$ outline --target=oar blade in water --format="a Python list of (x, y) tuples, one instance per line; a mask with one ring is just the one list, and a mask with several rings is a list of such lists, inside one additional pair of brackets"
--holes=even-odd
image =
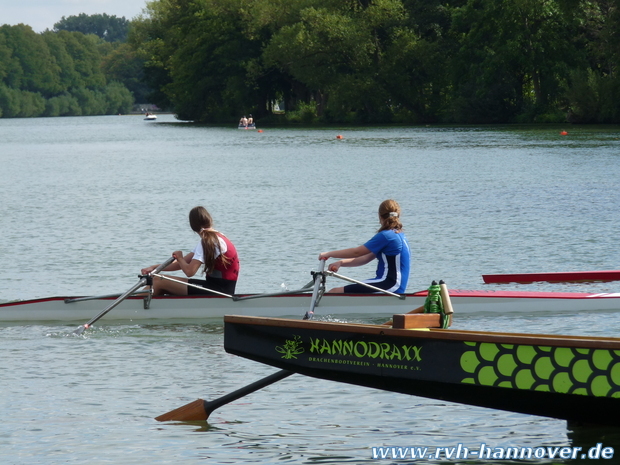
[(176, 409), (156, 417), (155, 420), (162, 422), (171, 421), (202, 421), (207, 420), (210, 413), (205, 410), (205, 401), (202, 399), (198, 399), (194, 401)]

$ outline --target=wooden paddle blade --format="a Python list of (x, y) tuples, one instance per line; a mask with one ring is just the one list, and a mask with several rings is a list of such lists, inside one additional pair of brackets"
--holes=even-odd
[(194, 401), (176, 409), (156, 417), (155, 420), (162, 422), (169, 421), (202, 421), (207, 420), (210, 413), (205, 410), (205, 401), (202, 399), (198, 399)]

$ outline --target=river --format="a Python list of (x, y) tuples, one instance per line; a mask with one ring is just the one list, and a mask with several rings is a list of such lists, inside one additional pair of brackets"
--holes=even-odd
[[(413, 254), (409, 291), (426, 289), (432, 280), (443, 279), (453, 288), (618, 292), (617, 283), (484, 285), (481, 274), (620, 269), (620, 127), (576, 126), (260, 128), (262, 132), (192, 125), (161, 114), (156, 122), (135, 115), (67, 118), (0, 119), (0, 301), (51, 296), (121, 293), (134, 284), (141, 267), (163, 261), (174, 250), (190, 251), (197, 241), (187, 222), (188, 211), (202, 204), (213, 214), (216, 226), (237, 245), (242, 267), (237, 292), (272, 292), (307, 284), (320, 252), (363, 244), (378, 227), (376, 211), (382, 199), (397, 199)], [(3, 464), (286, 463), (390, 463), (372, 458), (371, 449), (378, 446), (479, 447), (595, 446), (599, 442), (620, 449), (618, 431), (579, 428), (558, 420), (478, 408), (294, 376), (215, 411), (207, 423), (158, 423), (152, 418), (198, 398), (213, 399), (275, 371), (223, 352), (223, 324), (211, 322), (201, 325), (99, 325), (79, 338), (72, 334), (75, 325), (0, 325), (0, 454)], [(617, 336), (620, 325), (618, 313), (519, 316), (457, 316), (454, 328)], [(372, 269), (345, 269), (348, 276), (362, 280)], [(579, 463), (555, 459), (539, 463)]]

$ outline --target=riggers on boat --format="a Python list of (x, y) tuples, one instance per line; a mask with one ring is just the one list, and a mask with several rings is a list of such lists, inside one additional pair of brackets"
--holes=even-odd
[(418, 396), (490, 408), (563, 419), (573, 422), (589, 424), (618, 425), (620, 416), (620, 339), (615, 338), (467, 331), (440, 328), (440, 314), (418, 314), (393, 317), (394, 322), (400, 321), (400, 327), (237, 316), (225, 316), (225, 350), (230, 353), (282, 369), (281, 373), (295, 373), (323, 379)]

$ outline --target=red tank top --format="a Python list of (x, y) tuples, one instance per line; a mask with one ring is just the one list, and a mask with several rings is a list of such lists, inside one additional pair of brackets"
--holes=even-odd
[(208, 275), (216, 278), (220, 278), (232, 281), (237, 281), (238, 279), (240, 268), (240, 264), (235, 246), (233, 244), (229, 239), (222, 234), (217, 233), (220, 238), (226, 243), (227, 251), (223, 254), (229, 261), (228, 265), (225, 264), (221, 256), (216, 259), (213, 272)]

